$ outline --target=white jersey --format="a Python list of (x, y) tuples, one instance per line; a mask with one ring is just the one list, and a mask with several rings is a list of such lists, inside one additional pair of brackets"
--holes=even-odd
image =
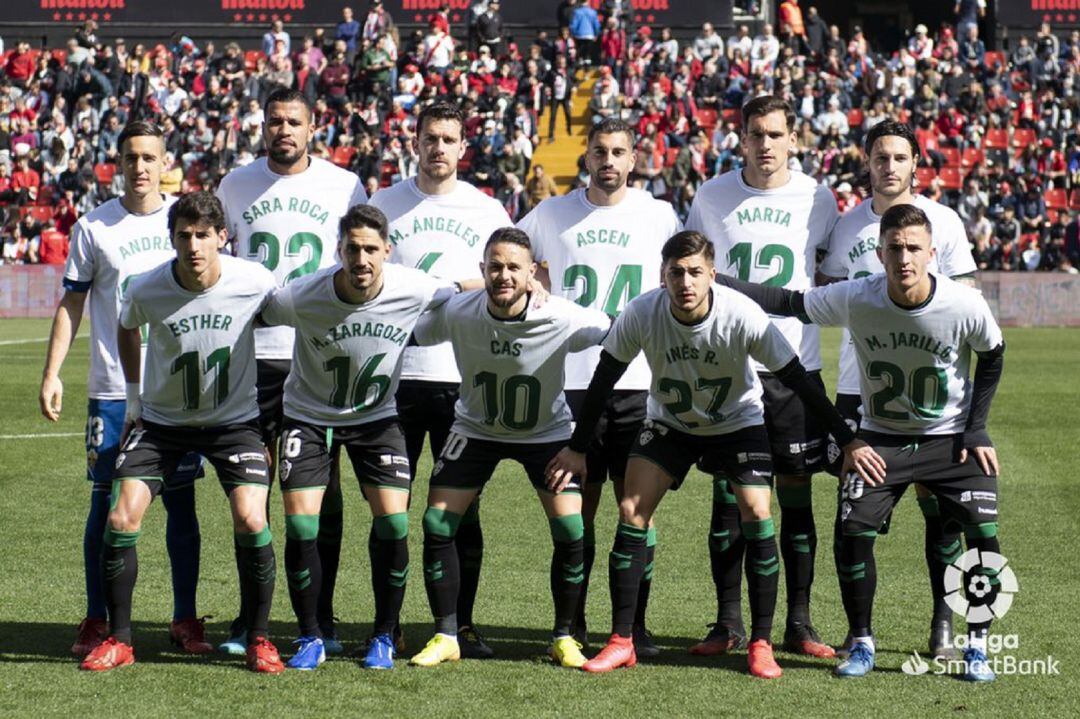
[(288, 417), (314, 424), (329, 426), (358, 425), (396, 416), (396, 395), (404, 349), (416, 323), (422, 313), (445, 302), (458, 291), (455, 285), (437, 280), (417, 270), (385, 263), (383, 267), (383, 288), (375, 298), (360, 305), (349, 304), (340, 298), (334, 288), (334, 277), (339, 267), (330, 267), (300, 279), (275, 293), (261, 314), (265, 323), (290, 325), (296, 331), (291, 370), (284, 384), (284, 413)]
[(164, 263), (132, 282), (123, 300), (120, 317), (120, 324), (129, 330), (148, 323), (149, 330), (142, 395), (143, 420), (171, 426), (217, 427), (253, 420), (258, 416), (254, 343), (254, 321), (276, 286), (275, 277), (267, 270), (231, 256), (221, 256), (221, 276), (215, 285), (201, 292), (192, 292), (183, 288), (174, 277), (173, 262)]
[(458, 295), (437, 309), (423, 316), (415, 328), (415, 339), (421, 346), (450, 341), (453, 346), (458, 369), (462, 377), (452, 430), (467, 437), (515, 443), (540, 443), (567, 440), (571, 434), (571, 413), (563, 394), (565, 358), (567, 354), (599, 344), (610, 328), (610, 319), (601, 312), (584, 308), (559, 297), (550, 297), (541, 308), (528, 308), (525, 320), (499, 320), (488, 311), (486, 292), (479, 290)]
[(90, 333), (90, 367), (87, 396), (94, 399), (119, 400), (125, 399), (125, 382), (117, 351), (116, 332), (121, 302), (125, 289), (132, 279), (175, 257), (167, 225), (168, 210), (177, 199), (166, 195), (164, 205), (150, 214), (140, 215), (128, 212), (118, 198), (107, 201), (78, 220), (72, 229), (69, 254), (64, 272), (63, 285), (68, 290), (89, 293)]
[[(376, 193), (372, 198), (372, 204), (384, 212), (390, 222), (391, 262), (415, 268), (445, 280), (461, 281), (479, 278), (484, 246), (494, 230), (511, 225), (509, 217), (500, 203), (462, 180), (458, 180), (453, 191), (442, 195), (426, 195), (420, 189), (413, 177)], [(402, 379), (452, 383), (460, 382), (450, 344), (431, 347), (411, 347), (406, 350), (402, 373)]]
[(752, 360), (757, 360), (770, 372), (779, 371), (797, 356), (781, 332), (758, 305), (736, 291), (715, 284), (711, 286), (712, 306), (708, 316), (694, 325), (683, 324), (672, 315), (669, 296), (664, 288), (655, 289), (631, 301), (616, 321), (602, 347), (617, 360), (627, 363), (643, 351), (652, 375), (647, 407), (647, 418), (693, 435), (708, 436), (730, 433), (745, 427), (764, 424), (760, 381)]
[[(685, 227), (703, 233), (715, 246), (717, 271), (741, 280), (794, 290), (806, 290), (812, 285), (817, 251), (826, 247), (830, 233), (839, 216), (835, 199), (830, 190), (802, 172), (792, 172), (789, 182), (778, 188), (762, 191), (746, 185), (740, 170), (717, 176), (703, 184), (695, 196)], [(818, 328), (802, 324), (797, 318), (773, 318), (774, 322), (798, 351), (802, 363), (809, 372), (821, 368)], [(757, 371), (768, 371), (758, 363)]]
[[(551, 292), (614, 317), (618, 316), (628, 302), (643, 292), (659, 286), (662, 263), (660, 252), (665, 241), (682, 228), (670, 203), (655, 199), (649, 192), (631, 188), (621, 202), (613, 206), (598, 206), (589, 202), (585, 188), (544, 200), (517, 224), (530, 236), (536, 261), (546, 263), (551, 280)], [(595, 347), (567, 357), (566, 390), (586, 390), (600, 357), (600, 347)], [(633, 362), (614, 389), (621, 390), (647, 390), (650, 383), (649, 368), (642, 357)]]
[[(827, 252), (819, 268), (823, 275), (853, 279), (883, 272), (884, 268), (876, 253), (881, 216), (874, 212), (871, 200), (866, 200), (845, 214), (836, 225), (831, 235)], [(931, 223), (933, 244), (937, 251), (929, 266), (930, 272), (952, 278), (973, 273), (977, 270), (962, 221), (953, 209), (920, 195), (915, 195), (913, 204), (925, 212)], [(859, 371), (849, 334), (845, 328), (841, 338), (837, 393), (855, 395), (859, 393)]]
[(862, 426), (868, 430), (892, 434), (921, 435), (957, 434), (964, 430), (973, 387), (969, 377), (971, 351), (990, 351), (1002, 343), (1002, 334), (980, 292), (940, 275), (935, 277), (936, 286), (932, 297), (919, 308), (902, 309), (888, 297), (886, 274), (880, 274), (812, 289), (805, 293), (805, 312), (814, 323), (847, 327), (852, 335), (860, 376)]
[[(361, 178), (322, 159), (311, 157), (309, 167), (301, 173), (285, 176), (273, 172), (264, 156), (247, 165), (233, 170), (222, 179), (217, 194), (224, 207), (229, 235), (234, 241), (234, 252), (239, 257), (260, 263), (272, 272), (279, 286), (337, 263), (336, 250), (340, 218), (353, 206), (368, 201)], [(259, 359), (288, 359), (292, 356), (293, 331), (285, 326), (256, 329), (256, 354)]]

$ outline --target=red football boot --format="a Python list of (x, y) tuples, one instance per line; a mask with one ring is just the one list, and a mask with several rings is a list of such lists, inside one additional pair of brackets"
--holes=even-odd
[(604, 648), (592, 659), (586, 662), (582, 667), (585, 672), (600, 673), (608, 672), (620, 667), (632, 668), (636, 665), (637, 659), (632, 638), (613, 634)]
[(285, 668), (277, 649), (267, 638), (260, 637), (253, 643), (248, 645), (246, 653), (247, 660), (247, 667), (251, 670), (258, 673), (277, 674), (284, 672)]
[(135, 660), (133, 649), (130, 645), (120, 642), (114, 637), (110, 636), (87, 655), (80, 665), (81, 669), (91, 671), (108, 671), (123, 666), (133, 664)]
[(779, 678), (782, 674), (782, 670), (775, 660), (771, 643), (765, 639), (759, 639), (750, 643), (748, 650), (748, 663), (750, 674), (758, 678), (769, 679)]
[(71, 649), (72, 654), (80, 658), (84, 658), (104, 641), (108, 635), (107, 620), (87, 617), (81, 622), (78, 628), (77, 638)]
[(171, 622), (169, 633), (171, 643), (181, 648), (186, 652), (192, 654), (205, 654), (213, 651), (212, 645), (205, 640), (204, 619), (198, 619), (193, 617)]

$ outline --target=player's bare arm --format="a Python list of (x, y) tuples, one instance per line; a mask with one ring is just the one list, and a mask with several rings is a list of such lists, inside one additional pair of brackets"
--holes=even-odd
[(85, 306), (87, 293), (67, 290), (58, 305), (53, 319), (39, 396), (40, 409), (44, 417), (53, 422), (59, 421), (62, 410), (63, 386), (59, 374), (65, 359), (78, 330)]

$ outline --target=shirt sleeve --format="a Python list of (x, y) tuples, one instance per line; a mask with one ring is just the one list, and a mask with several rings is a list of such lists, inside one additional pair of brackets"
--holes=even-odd
[(810, 288), (803, 293), (804, 306), (806, 314), (814, 324), (826, 326), (845, 326), (848, 321), (848, 306), (849, 298), (852, 288), (856, 281), (842, 281), (822, 287)]
[[(228, 236), (231, 240), (236, 238), (237, 234), (235, 218), (230, 215), (229, 208), (230, 204), (228, 200), (227, 193), (228, 184), (226, 176), (219, 185), (215, 193), (223, 208), (225, 217), (225, 223)], [(238, 248), (234, 248), (234, 252), (238, 252)]]
[(849, 273), (849, 268), (846, 262), (846, 253), (839, 251), (836, 245), (837, 240), (836, 235), (837, 225), (834, 225), (833, 230), (829, 232), (825, 245), (821, 248), (826, 252), (825, 256), (819, 267), (820, 273), (830, 277), (843, 278), (847, 278)]
[(762, 309), (750, 301), (740, 298), (739, 302), (746, 307), (740, 312), (746, 345), (750, 355), (765, 366), (771, 372), (775, 372), (783, 368), (796, 358), (797, 354), (781, 332)]
[(569, 352), (577, 352), (600, 344), (609, 332), (612, 322), (609, 316), (597, 310), (590, 309), (571, 303), (567, 303), (570, 308), (571, 324), (571, 330), (569, 340)]
[(632, 300), (611, 326), (602, 344), (603, 349), (618, 361), (628, 364), (637, 356), (642, 349), (641, 336), (637, 312)]
[(285, 325), (295, 327), (297, 323), (293, 300), (292, 286), (283, 288), (277, 288), (269, 293), (260, 313), (262, 321), (265, 325), (272, 326)]
[(137, 277), (122, 298), (119, 316), (120, 325), (126, 329), (133, 330), (150, 321), (143, 309), (143, 303), (138, 300), (138, 289), (142, 282)]
[(544, 250), (544, 246), (540, 239), (540, 225), (539, 214), (540, 210), (538, 205), (518, 221), (517, 228), (524, 232), (529, 236), (532, 247), (534, 259), (537, 263), (543, 263), (548, 261), (548, 257)]
[(422, 315), (418, 321), (413, 331), (413, 338), (418, 346), (426, 346), (438, 344), (449, 340), (448, 321), (448, 303), (443, 304)]
[(942, 275), (952, 278), (972, 274), (978, 270), (967, 238), (967, 234), (962, 222), (958, 216), (953, 213), (949, 213), (949, 220), (941, 230), (943, 242), (936, 242), (938, 257), (938, 266)]
[(64, 289), (76, 292), (88, 292), (94, 279), (95, 263), (95, 254), (92, 237), (83, 222), (78, 222), (73, 226), (69, 249), (69, 253), (66, 263), (62, 282)]
[(810, 222), (810, 241), (816, 249), (823, 250), (828, 249), (830, 236), (840, 216), (835, 199), (831, 191), (825, 185), (818, 185), (815, 191), (814, 205)]
[(441, 306), (459, 293), (459, 285), (453, 282), (449, 282), (444, 279), (434, 277), (424, 272), (410, 268), (402, 268), (409, 270), (408, 276), (409, 282), (415, 282), (421, 293), (423, 311), (428, 312)]
[(358, 176), (350, 199), (350, 208), (356, 205), (367, 203), (369, 198), (364, 187), (363, 179)]
[(971, 349), (976, 352), (987, 352), (996, 348), (1004, 342), (1002, 332), (985, 299), (978, 291), (971, 288), (963, 288), (969, 292), (972, 299), (970, 303), (969, 328), (966, 340)]

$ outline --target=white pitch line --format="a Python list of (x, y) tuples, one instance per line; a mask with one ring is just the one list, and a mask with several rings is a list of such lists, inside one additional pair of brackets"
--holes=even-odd
[[(0, 346), (28, 344), (47, 342), (50, 337), (43, 337), (41, 338), (37, 338), (13, 340), (8, 340), (0, 341)], [(83, 339), (89, 336), (87, 335), (79, 335), (74, 339)]]
[(85, 432), (68, 432), (64, 433), (49, 433), (27, 434), (14, 434), (0, 435), (0, 440), (34, 439), (43, 438), (75, 437), (80, 436), (84, 436)]

